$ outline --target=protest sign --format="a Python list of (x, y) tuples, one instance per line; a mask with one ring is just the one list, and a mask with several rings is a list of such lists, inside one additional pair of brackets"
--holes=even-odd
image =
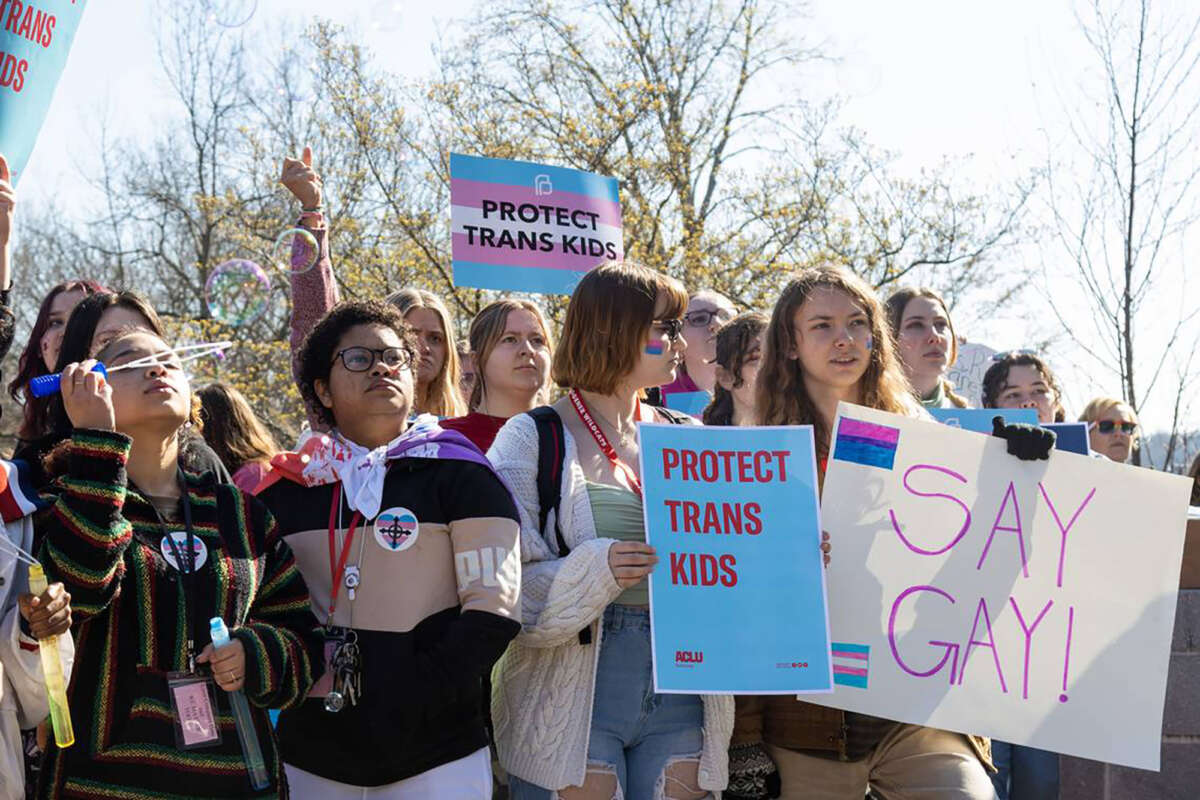
[(0, 4), (0, 153), (8, 159), (15, 185), (24, 171), (67, 59), (75, 33), (87, 0), (40, 0), (36, 2), (7, 2)]
[(621, 219), (617, 179), (580, 171), (526, 162), (450, 154), (451, 193), (452, 259), (455, 286), (546, 293), (570, 294), (583, 274), (605, 261), (623, 258)]
[[(993, 418), (1000, 415), (1007, 424), (1020, 424), (1039, 425), (1036, 411), (1030, 408), (1018, 409), (953, 409), (928, 409), (935, 420), (944, 424), (979, 433), (991, 434), (993, 429)], [(1087, 454), (1089, 450), (1087, 428), (1084, 423), (1047, 423), (1040, 426), (1056, 433), (1056, 449), (1083, 455)]]
[(982, 379), (997, 353), (994, 349), (982, 344), (960, 340), (957, 349), (957, 357), (954, 363), (947, 368), (946, 377), (954, 386), (956, 392), (964, 397), (971, 406), (978, 407), (982, 405)]
[(666, 395), (664, 403), (667, 408), (685, 413), (698, 419), (702, 416), (704, 410), (711, 401), (711, 396), (707, 391), (700, 390), (689, 392), (671, 392)]
[(862, 649), (867, 673), (854, 685), (836, 678), (836, 693), (813, 699), (817, 703), (903, 721), (987, 736), (1067, 754), (1147, 769), (1159, 768), (1160, 735), (1190, 483), (1189, 479), (1059, 451), (1049, 460), (1021, 461), (1007, 454), (1005, 441), (843, 403), (840, 407), (823, 493), (823, 521), (832, 538), (833, 556), (828, 578), (832, 638)]
[(639, 425), (641, 469), (647, 542), (655, 547), (660, 561), (649, 579), (655, 691), (665, 693), (733, 693), (784, 694), (830, 691), (832, 677), (820, 539), (817, 479), (811, 427), (711, 427), (647, 424)]
[(1056, 433), (1056, 449), (1083, 455), (1088, 455), (1090, 448), (1089, 437), (1086, 423), (1078, 422), (1064, 422), (1060, 423), (1046, 423), (1041, 426)]
[(927, 409), (937, 422), (966, 430), (982, 433), (991, 434), (993, 429), (993, 418), (1000, 415), (1007, 424), (1021, 424), (1038, 425), (1037, 411), (1033, 409), (993, 409), (971, 408), (966, 409), (953, 408), (949, 409)]

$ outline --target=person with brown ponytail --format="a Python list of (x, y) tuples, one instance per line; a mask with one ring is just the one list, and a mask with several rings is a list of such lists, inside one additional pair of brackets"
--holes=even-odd
[(715, 385), (713, 399), (703, 413), (702, 421), (705, 425), (732, 426), (754, 425), (756, 420), (755, 401), (756, 383), (762, 357), (764, 333), (769, 319), (763, 312), (750, 311), (741, 314), (724, 324), (715, 335)]
[(940, 294), (929, 288), (902, 287), (891, 294), (885, 304), (892, 334), (895, 339), (897, 353), (913, 390), (925, 408), (967, 408), (967, 399), (954, 392), (952, 384), (944, 375), (957, 359), (957, 338), (948, 308)]

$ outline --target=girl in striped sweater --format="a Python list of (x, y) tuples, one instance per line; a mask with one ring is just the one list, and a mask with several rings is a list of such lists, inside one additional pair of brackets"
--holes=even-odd
[[(73, 593), (77, 664), (68, 696), (77, 743), (67, 750), (52, 750), (39, 796), (59, 798), (173, 797), (188, 798), (287, 796), (266, 708), (288, 706), (302, 699), (314, 680), (313, 667), (320, 655), (307, 589), (270, 513), (258, 501), (236, 489), (184, 471), (179, 467), (179, 433), (194, 414), (192, 395), (178, 360), (158, 336), (139, 330), (116, 337), (96, 355), (109, 369), (109, 379), (91, 371), (95, 361), (69, 365), (62, 375), (63, 400), (75, 432), (50, 459), (49, 470), (56, 473), (54, 507), (41, 517), (42, 557), (48, 570)], [(251, 788), (227, 694), (241, 688), (248, 697), (270, 780), (267, 788), (256, 792)], [(208, 619), (221, 615), (232, 630), (233, 642), (216, 653), (209, 642)], [(179, 683), (179, 673), (210, 679), (216, 687)], [(205, 696), (216, 706), (205, 713)]]

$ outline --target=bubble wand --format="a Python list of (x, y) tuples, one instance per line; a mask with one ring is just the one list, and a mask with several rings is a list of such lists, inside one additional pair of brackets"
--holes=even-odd
[[(148, 367), (160, 362), (164, 357), (178, 356), (181, 364), (209, 356), (222, 354), (224, 350), (234, 346), (231, 340), (190, 345), (162, 351), (132, 361), (110, 369), (98, 362), (91, 370), (106, 377), (111, 373), (129, 369)], [(61, 390), (61, 373), (54, 373), (33, 378), (30, 382), (29, 389), (31, 396), (39, 398), (57, 393)]]

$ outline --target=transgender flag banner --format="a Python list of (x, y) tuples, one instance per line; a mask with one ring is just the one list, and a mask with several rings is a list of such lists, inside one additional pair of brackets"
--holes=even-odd
[(526, 162), (450, 154), (453, 275), (455, 286), (549, 294), (571, 294), (582, 275), (605, 261), (623, 258), (621, 215), (617, 179), (580, 171)]

